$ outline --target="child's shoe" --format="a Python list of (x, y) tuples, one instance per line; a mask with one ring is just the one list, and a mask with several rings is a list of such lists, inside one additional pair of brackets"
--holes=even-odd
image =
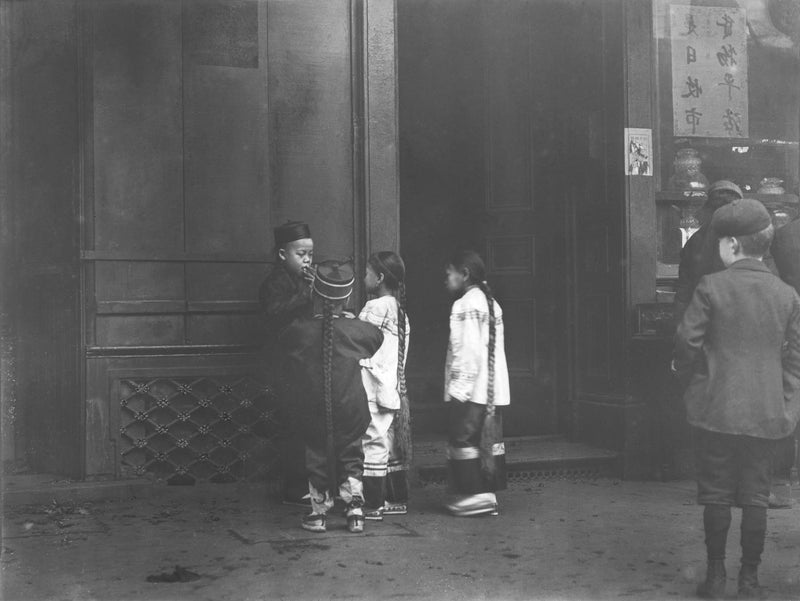
[(406, 515), (408, 512), (407, 503), (393, 503), (387, 501), (383, 509), (383, 515)]
[(375, 509), (368, 509), (364, 510), (364, 519), (372, 521), (382, 521), (385, 511), (383, 507)]
[(302, 528), (309, 531), (321, 533), (326, 531), (326, 516), (322, 514), (311, 513), (311, 514), (304, 516), (302, 522)]
[(757, 570), (757, 566), (742, 564), (738, 578), (738, 599), (767, 599), (766, 591), (759, 583)]
[(455, 516), (462, 517), (484, 515), (498, 515), (498, 507), (495, 493), (480, 493), (473, 495), (463, 496), (446, 505), (447, 510)]
[(697, 594), (700, 598), (707, 599), (721, 599), (725, 597), (726, 574), (724, 560), (709, 560), (707, 566), (706, 580), (697, 587)]
[(347, 513), (347, 527), (349, 532), (358, 534), (363, 533), (364, 529), (365, 518), (364, 513), (361, 507), (349, 507)]

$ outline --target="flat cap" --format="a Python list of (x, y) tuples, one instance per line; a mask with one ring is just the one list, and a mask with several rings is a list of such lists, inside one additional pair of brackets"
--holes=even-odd
[(743, 236), (757, 233), (771, 225), (771, 217), (765, 206), (757, 200), (745, 198), (737, 199), (715, 211), (711, 223), (711, 228), (718, 237), (731, 236)]
[(728, 191), (737, 194), (739, 198), (743, 198), (743, 194), (740, 187), (732, 181), (728, 180), (718, 180), (713, 183), (709, 188), (707, 192), (709, 196), (715, 192)]

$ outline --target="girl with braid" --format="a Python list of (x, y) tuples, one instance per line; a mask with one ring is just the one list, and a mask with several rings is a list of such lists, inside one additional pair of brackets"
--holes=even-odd
[(471, 251), (462, 251), (453, 256), (447, 267), (446, 287), (456, 298), (450, 315), (450, 337), (445, 372), (445, 400), (449, 405), (449, 481), (452, 497), (445, 506), (455, 516), (497, 515), (498, 507), (495, 492), (505, 488), (505, 454), (499, 408), (510, 404), (509, 380), (504, 347), (503, 314), (486, 281), (486, 268), (479, 255)]
[(383, 341), (383, 334), (374, 325), (355, 319), (344, 311), (345, 305), (352, 292), (354, 279), (352, 266), (327, 260), (317, 266), (313, 287), (313, 318), (295, 322), (287, 328), (282, 338), (286, 351), (286, 373), (294, 403), (303, 419), (302, 431), (305, 448), (306, 467), (312, 512), (303, 518), (302, 528), (315, 532), (325, 532), (326, 520), (337, 493), (346, 504), (347, 528), (354, 533), (364, 532), (364, 500), (362, 479), (364, 464), (364, 457), (361, 440), (370, 422), (369, 406), (361, 376), (360, 361), (374, 355)]
[(402, 515), (407, 513), (408, 491), (407, 471), (410, 462), (411, 446), (409, 405), (405, 383), (405, 364), (407, 356), (410, 328), (405, 309), (405, 268), (402, 258), (393, 252), (386, 251), (373, 254), (368, 260), (364, 281), (367, 291), (376, 297), (366, 303), (358, 318), (379, 327), (384, 336), (383, 345), (372, 358), (362, 360), (362, 376), (369, 401), (371, 422), (363, 439), (364, 466), (365, 519), (380, 521), (384, 515)]

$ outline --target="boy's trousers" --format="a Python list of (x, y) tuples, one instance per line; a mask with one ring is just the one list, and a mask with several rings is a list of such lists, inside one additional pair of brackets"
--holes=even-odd
[(708, 560), (723, 560), (725, 556), (727, 536), (731, 521), (731, 506), (742, 506), (741, 538), (742, 563), (757, 567), (761, 560), (766, 532), (766, 515), (771, 484), (771, 474), (774, 457), (779, 441), (738, 435), (719, 433), (698, 428), (694, 430), (698, 495), (698, 502), (704, 506), (704, 527)]
[(694, 430), (698, 495), (698, 503), (704, 505), (718, 505), (768, 507), (771, 484), (772, 466), (777, 440), (714, 432), (697, 428)]
[(394, 432), (394, 421), (397, 415), (397, 411), (380, 411), (377, 403), (370, 401), (371, 422), (363, 438), (365, 503), (371, 508), (382, 507), (387, 497), (390, 502), (408, 502), (407, 480), (407, 467), (398, 457)]
[(334, 499), (330, 491), (335, 488), (346, 505), (362, 506), (364, 502), (362, 478), (364, 457), (361, 440), (357, 439), (336, 450), (334, 470), (336, 475), (336, 482), (329, 483), (330, 472), (326, 450), (306, 445), (306, 466), (307, 474), (313, 513), (324, 514), (333, 507)]

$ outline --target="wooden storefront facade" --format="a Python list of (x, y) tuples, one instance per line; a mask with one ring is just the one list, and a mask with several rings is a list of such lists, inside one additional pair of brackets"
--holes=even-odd
[(650, 407), (634, 381), (635, 306), (656, 300), (656, 190), (654, 178), (625, 176), (623, 131), (627, 127), (657, 129), (654, 101), (652, 6), (648, 0), (577, 1), (193, 0), (36, 1), (3, 3), (3, 103), (4, 259), (5, 354), (14, 360), (4, 382), (4, 458), (30, 469), (87, 478), (141, 475), (154, 470), (163, 475), (234, 479), (258, 473), (250, 464), (271, 448), (236, 446), (251, 434), (270, 435), (269, 392), (258, 381), (259, 314), (256, 292), (271, 254), (272, 227), (290, 218), (310, 221), (319, 258), (353, 258), (360, 273), (370, 251), (398, 248), (406, 259), (413, 334), (409, 374), (415, 420), (421, 433), (442, 432), (441, 371), (446, 346), (448, 300), (441, 291), (445, 258), (456, 246), (473, 246), (487, 258), (491, 282), (506, 311), (507, 347), (513, 385), (509, 436), (560, 435), (620, 452), (626, 477), (649, 477)]

